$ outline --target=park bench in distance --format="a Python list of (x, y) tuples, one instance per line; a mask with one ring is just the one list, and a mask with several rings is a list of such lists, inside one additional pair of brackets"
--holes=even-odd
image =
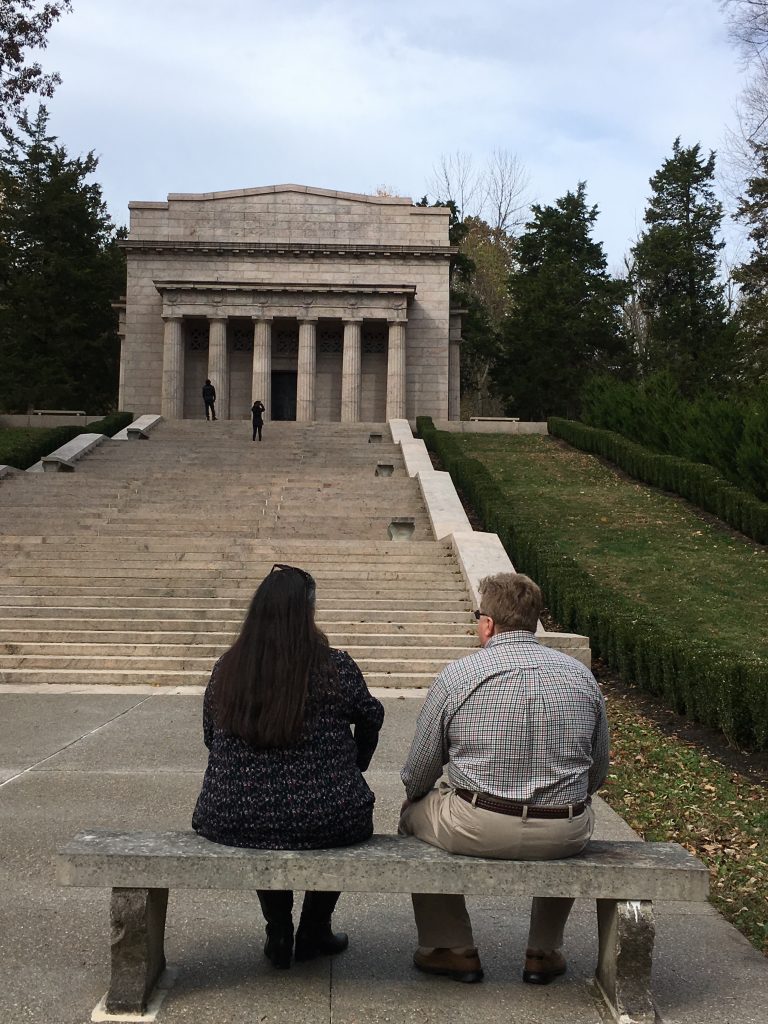
[(597, 902), (599, 946), (596, 982), (614, 1016), (624, 1024), (652, 1024), (655, 1018), (650, 991), (652, 953), (655, 934), (652, 900), (704, 901), (710, 884), (706, 867), (678, 844), (594, 840), (579, 857), (549, 861), (508, 861), (452, 855), (407, 836), (377, 835), (364, 844), (344, 848), (302, 851), (251, 850), (213, 844), (191, 832), (134, 832), (97, 830), (80, 832), (55, 856), (60, 885), (111, 887), (112, 976), (105, 1002), (107, 1013), (143, 1013), (151, 993), (165, 967), (164, 932), (168, 892), (170, 888), (250, 890), (259, 889), (331, 890), (362, 893), (458, 893), (490, 897), (543, 896), (594, 898)]

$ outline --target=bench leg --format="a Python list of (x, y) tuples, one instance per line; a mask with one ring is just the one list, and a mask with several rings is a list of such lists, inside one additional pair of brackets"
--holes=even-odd
[(168, 894), (168, 889), (152, 888), (113, 888), (110, 909), (111, 933), (111, 978), (105, 1004), (108, 1013), (144, 1013), (152, 990), (166, 966), (164, 951), (164, 934)]
[(651, 901), (621, 901), (598, 899), (597, 906), (599, 941), (599, 952), (596, 980), (615, 1018), (623, 1024), (654, 1024), (655, 1013), (651, 998), (651, 969), (655, 930), (653, 910)]

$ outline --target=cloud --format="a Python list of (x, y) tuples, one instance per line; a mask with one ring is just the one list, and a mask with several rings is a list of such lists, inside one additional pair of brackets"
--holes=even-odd
[(615, 262), (631, 239), (647, 192), (647, 181), (677, 137), (717, 148), (740, 84), (736, 60), (726, 41), (722, 15), (715, 0), (647, 0), (642, 5), (603, 0), (476, 0), (471, 7), (456, 0), (325, 0), (253, 0), (218, 0), (215, 10), (208, 0), (78, 0), (74, 12), (55, 26), (43, 63), (62, 72), (63, 84), (50, 104), (52, 126), (72, 152), (93, 149), (101, 154), (100, 177), (117, 220), (124, 221), (129, 198), (162, 198), (168, 191), (204, 191), (288, 181), (369, 192), (383, 180), (418, 198), (441, 154), (463, 149), (482, 161), (494, 148), (509, 148), (528, 167), (536, 195), (548, 203), (586, 178), (591, 199), (604, 211), (598, 230), (604, 232)]

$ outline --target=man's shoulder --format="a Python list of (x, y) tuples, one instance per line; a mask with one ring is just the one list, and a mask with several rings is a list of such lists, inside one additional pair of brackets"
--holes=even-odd
[(564, 651), (554, 647), (550, 647), (538, 640), (538, 645), (541, 652), (541, 659), (551, 665), (572, 676), (596, 683), (591, 670), (580, 661)]
[(495, 671), (498, 665), (498, 659), (489, 648), (479, 648), (459, 659), (449, 662), (436, 678), (435, 683), (441, 684), (447, 692), (455, 692), (471, 681)]

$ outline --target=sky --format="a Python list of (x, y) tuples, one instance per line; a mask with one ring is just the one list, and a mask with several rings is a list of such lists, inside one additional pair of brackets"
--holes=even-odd
[(74, 0), (74, 11), (54, 26), (41, 62), (62, 75), (62, 84), (48, 104), (51, 128), (72, 155), (94, 150), (100, 161), (97, 174), (114, 221), (127, 225), (129, 200), (164, 200), (169, 192), (203, 192), (288, 183), (372, 194), (379, 185), (417, 200), (428, 192), (441, 158), (461, 151), (480, 169), (495, 149), (514, 154), (527, 172), (529, 200), (548, 205), (586, 180), (588, 200), (600, 209), (594, 236), (604, 243), (611, 270), (617, 270), (640, 230), (651, 176), (671, 152), (674, 138), (721, 152), (744, 78), (718, 0), (313, 0)]

